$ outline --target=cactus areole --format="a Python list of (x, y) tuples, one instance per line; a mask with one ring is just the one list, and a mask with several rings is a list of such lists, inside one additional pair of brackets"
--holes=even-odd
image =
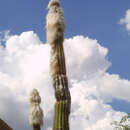
[(68, 86), (68, 82), (66, 74), (66, 68), (64, 52), (63, 46), (64, 36), (65, 27), (64, 14), (62, 9), (60, 6), (59, 0), (50, 0), (49, 5), (48, 4), (49, 11), (46, 20), (47, 38), (47, 43), (49, 43), (51, 48), (50, 68), (50, 71), (53, 83), (53, 86), (55, 90), (55, 96), (56, 100), (55, 107), (55, 113), (54, 117), (53, 130), (69, 130), (69, 117), (71, 105), (71, 99), (70, 92)]

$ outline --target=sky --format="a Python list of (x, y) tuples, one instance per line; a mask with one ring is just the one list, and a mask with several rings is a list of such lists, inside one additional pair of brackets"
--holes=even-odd
[[(109, 130), (113, 128), (109, 124), (114, 120), (118, 120), (125, 114), (130, 112), (130, 73), (129, 68), (130, 64), (129, 60), (130, 50), (130, 0), (121, 0), (100, 0), (100, 2), (95, 0), (87, 0), (77, 1), (73, 0), (67, 1), (60, 0), (64, 12), (66, 23), (65, 41), (64, 44), (68, 72), (68, 76), (70, 81), (70, 89), (72, 97), (72, 110), (70, 120), (70, 125), (71, 129), (78, 128), (84, 130)], [(42, 106), (44, 110), (45, 123), (44, 128), (50, 129), (52, 125), (53, 115), (54, 96), (49, 73), (49, 46), (46, 42), (46, 15), (48, 11), (47, 7), (49, 0), (24, 0), (20, 1), (16, 0), (0, 0), (0, 17), (1, 15), (0, 24), (0, 93), (1, 91), (0, 99), (0, 117), (8, 122), (15, 130), (20, 129), (31, 129), (28, 124), (29, 103), (28, 102), (29, 93), (34, 87), (38, 89), (43, 100)], [(79, 119), (81, 123), (78, 125)], [(19, 114), (19, 116), (15, 115)]]

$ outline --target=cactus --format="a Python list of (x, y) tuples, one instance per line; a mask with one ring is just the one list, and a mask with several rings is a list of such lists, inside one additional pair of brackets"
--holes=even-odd
[(69, 117), (71, 105), (71, 99), (70, 92), (68, 86), (68, 80), (66, 74), (66, 69), (64, 51), (63, 47), (64, 35), (65, 27), (64, 14), (62, 8), (61, 9), (59, 0), (50, 0), (49, 5), (48, 4), (49, 11), (46, 19), (47, 19), (46, 27), (47, 31), (47, 41), (50, 45), (51, 49), (50, 70), (51, 75), (55, 92), (56, 103), (55, 106), (55, 113), (54, 117), (53, 130), (69, 130)]
[(30, 125), (33, 129), (34, 130), (41, 130), (40, 126), (43, 125), (43, 112), (41, 108), (40, 109), (41, 97), (39, 95), (38, 91), (35, 89), (34, 88), (30, 94), (30, 106), (31, 104), (30, 111), (30, 118), (29, 116)]

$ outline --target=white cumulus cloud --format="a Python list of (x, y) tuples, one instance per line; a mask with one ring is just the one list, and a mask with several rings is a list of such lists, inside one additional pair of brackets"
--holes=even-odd
[(130, 10), (129, 8), (126, 12), (125, 17), (121, 19), (120, 20), (120, 24), (125, 24), (127, 31), (130, 31)]
[[(90, 38), (81, 36), (75, 36), (75, 37), (64, 40), (65, 57), (66, 55), (67, 72), (69, 79), (69, 83), (72, 99), (72, 108), (70, 118), (70, 129), (95, 130), (113, 130), (112, 126), (109, 124), (114, 120), (118, 120), (126, 113), (119, 112), (114, 110), (111, 106), (107, 104), (108, 101), (114, 98), (130, 101), (130, 96), (128, 93), (130, 90), (130, 81), (121, 78), (115, 74), (112, 75), (106, 72), (111, 64), (108, 60), (107, 55), (109, 50), (100, 45), (97, 40), (94, 40)], [(49, 67), (50, 49), (48, 44), (44, 44), (40, 41), (38, 37), (32, 30), (28, 32), (24, 32), (20, 35), (16, 35), (8, 36), (5, 43), (6, 47), (0, 46), (0, 93), (1, 91), (0, 100), (0, 117), (9, 123), (15, 130), (19, 129), (30, 130), (28, 118), (29, 114), (29, 94), (33, 88), (37, 88), (41, 96), (42, 100), (42, 106), (44, 113), (45, 120), (44, 123), (44, 129), (49, 129), (53, 126), (54, 102), (55, 104), (54, 92), (51, 80), (49, 71)]]

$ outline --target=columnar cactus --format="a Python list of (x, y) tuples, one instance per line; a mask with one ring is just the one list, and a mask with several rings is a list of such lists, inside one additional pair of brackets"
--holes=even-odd
[(39, 95), (38, 91), (35, 89), (34, 88), (30, 94), (30, 116), (29, 117), (30, 125), (33, 129), (34, 130), (40, 130), (40, 126), (43, 125), (43, 112), (41, 108), (40, 109), (41, 97)]
[(63, 47), (64, 35), (65, 27), (64, 14), (61, 7), (60, 6), (59, 0), (50, 0), (49, 5), (48, 4), (49, 11), (47, 17), (46, 30), (47, 28), (47, 42), (50, 43), (51, 51), (50, 69), (51, 75), (53, 82), (53, 84), (55, 91), (56, 102), (55, 107), (55, 112), (54, 121), (53, 130), (69, 130), (69, 116), (70, 112), (71, 100), (70, 92), (68, 88), (68, 82), (66, 74), (66, 69), (64, 51)]

